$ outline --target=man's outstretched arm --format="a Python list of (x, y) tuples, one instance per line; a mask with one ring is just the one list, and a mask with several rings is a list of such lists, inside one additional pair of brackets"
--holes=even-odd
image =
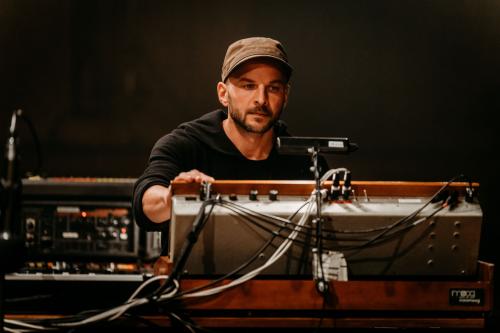
[[(167, 187), (163, 185), (153, 185), (144, 192), (142, 199), (142, 209), (147, 218), (149, 218), (152, 222), (159, 223), (165, 222), (171, 218), (172, 199), (171, 186)], [(175, 177), (173, 181), (195, 182), (200, 183), (204, 181), (209, 182), (214, 181), (214, 178), (207, 175), (195, 169), (186, 172), (182, 172), (177, 176)]]

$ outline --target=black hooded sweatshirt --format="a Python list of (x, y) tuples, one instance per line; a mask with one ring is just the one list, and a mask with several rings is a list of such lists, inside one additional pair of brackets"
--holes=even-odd
[[(287, 155), (279, 154), (274, 146), (268, 158), (264, 160), (250, 160), (243, 156), (226, 135), (221, 124), (227, 117), (227, 111), (218, 109), (190, 122), (183, 123), (170, 133), (160, 138), (153, 147), (146, 170), (135, 183), (133, 203), (135, 220), (139, 226), (148, 230), (164, 230), (165, 223), (154, 223), (147, 218), (142, 209), (142, 196), (146, 189), (155, 184), (169, 186), (171, 180), (175, 178), (180, 172), (196, 169), (218, 180), (309, 180), (314, 178), (310, 168), (312, 164), (310, 156)], [(282, 136), (289, 136), (285, 124), (279, 120), (274, 127), (275, 137)], [(325, 172), (328, 167), (324, 159), (319, 159), (321, 173)]]

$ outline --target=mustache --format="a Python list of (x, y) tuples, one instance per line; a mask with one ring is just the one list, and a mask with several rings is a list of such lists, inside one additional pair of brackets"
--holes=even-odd
[(250, 110), (248, 113), (253, 114), (263, 114), (267, 116), (272, 116), (272, 112), (266, 107), (264, 106), (260, 106), (262, 107), (256, 107)]

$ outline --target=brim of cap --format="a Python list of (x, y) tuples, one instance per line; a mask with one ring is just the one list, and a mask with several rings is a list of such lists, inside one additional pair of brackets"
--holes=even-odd
[(224, 83), (226, 80), (230, 75), (239, 65), (252, 59), (259, 58), (267, 58), (275, 60), (286, 66), (284, 67), (288, 69), (288, 77), (290, 77), (292, 72), (293, 72), (293, 67), (292, 67), (286, 62), (281, 59), (281, 58), (277, 57), (267, 54), (254, 54), (256, 55), (251, 55), (244, 58), (243, 58), (228, 69), (226, 76), (221, 79)]

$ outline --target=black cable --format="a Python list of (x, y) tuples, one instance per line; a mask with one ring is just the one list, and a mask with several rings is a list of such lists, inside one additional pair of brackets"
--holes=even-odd
[[(245, 215), (241, 215), (240, 217), (246, 220), (256, 226), (267, 232), (271, 235), (278, 237), (284, 240), (291, 240), (297, 243), (304, 245), (309, 245), (304, 242), (300, 240), (296, 239), (292, 239), (288, 236), (282, 235), (280, 232), (283, 230), (279, 230), (277, 231), (266, 227)], [(227, 209), (235, 212), (238, 213), (238, 209), (231, 207), (229, 207), (223, 206)], [(292, 232), (294, 230), (292, 229), (287, 228), (284, 226), (279, 226), (285, 229), (289, 229), (288, 231)], [(300, 234), (300, 231), (296, 231), (299, 232)]]
[[(311, 246), (311, 243), (304, 241), (300, 239), (292, 239), (287, 235), (283, 235), (280, 233), (282, 230), (277, 231), (269, 228), (243, 214), (239, 217), (251, 223), (261, 229), (265, 231), (274, 237), (278, 237), (284, 240), (291, 240), (296, 243), (300, 244), (304, 246)], [(223, 206), (223, 207), (236, 213), (241, 214), (236, 207), (231, 207)], [(354, 239), (351, 241), (365, 241), (368, 239)], [(290, 231), (294, 231), (288, 227), (282, 226), (281, 227)], [(330, 240), (332, 239), (329, 237), (321, 237)], [(394, 228), (390, 228), (391, 231)], [(268, 221), (263, 221), (266, 222)], [(296, 231), (299, 232), (301, 231)]]
[[(387, 239), (392, 238), (395, 234), (413, 227), (412, 225), (399, 231), (395, 231), (386, 237), (381, 239), (381, 237), (397, 227), (411, 220), (423, 210), (427, 205), (431, 203), (433, 199), (454, 181), (463, 175), (461, 175), (452, 179), (438, 191), (436, 193), (427, 203), (411, 214), (402, 218), (390, 225), (383, 228), (381, 233), (370, 239), (363, 244), (347, 247), (342, 247), (343, 250), (358, 249), (368, 247), (372, 244), (379, 244)], [(225, 208), (235, 212), (242, 211), (246, 212), (257, 213), (252, 215), (261, 217), (264, 222), (276, 225), (276, 223), (270, 221), (269, 216), (255, 212), (245, 207), (230, 202), (224, 201), (224, 204), (230, 204), (228, 205), (223, 205)], [(276, 236), (285, 239), (291, 239), (287, 236), (281, 235), (280, 231), (284, 228), (289, 230), (293, 230), (287, 225), (279, 224), (280, 230), (277, 232), (262, 225), (244, 215), (241, 215), (247, 220), (253, 224), (273, 235), (273, 240)], [(310, 244), (297, 239), (292, 240), (308, 247)], [(295, 225), (291, 220), (289, 224)], [(434, 215), (439, 209), (430, 216)], [(365, 241), (364, 239), (357, 241)], [(371, 232), (375, 231), (372, 228)], [(231, 205), (234, 207), (227, 207)]]
[[(186, 294), (202, 290), (217, 284), (224, 280), (229, 278), (247, 267), (255, 261), (264, 250), (266, 250), (276, 237), (277, 236), (273, 233), (268, 241), (252, 255), (249, 259), (239, 266), (230, 272), (217, 279), (216, 279), (205, 285), (193, 288), (189, 290), (178, 293), (174, 298), (177, 298)], [(299, 207), (293, 214), (288, 217), (289, 220), (292, 220), (308, 203), (307, 201)]]
[(195, 332), (195, 329), (204, 332), (211, 333), (215, 333), (215, 331), (202, 327), (197, 324), (191, 319), (188, 320), (173, 312), (166, 313), (169, 318), (175, 317), (173, 318), (178, 321), (183, 325), (191, 332)]
[(23, 297), (11, 298), (4, 299), (4, 302), (7, 303), (14, 303), (31, 302), (39, 300), (43, 300), (52, 298), (55, 296), (51, 294), (39, 294), (41, 295), (36, 295)]
[[(300, 230), (296, 230), (297, 224), (290, 220), (292, 219), (288, 219), (287, 223), (285, 223), (280, 219), (274, 218), (271, 216), (260, 213), (252, 210), (243, 206), (232, 203), (233, 202), (223, 200), (222, 202), (225, 208), (230, 209), (235, 212), (239, 211), (240, 212), (247, 213), (247, 215), (251, 215), (255, 218), (259, 219), (263, 222), (273, 225), (282, 229), (286, 229), (291, 232), (296, 231), (300, 234), (307, 235), (307, 231)], [(313, 230), (315, 229), (306, 225), (302, 225), (300, 229)], [(310, 201), (307, 201), (298, 209), (300, 210)], [(275, 221), (281, 221), (279, 223)]]
[(304, 242), (310, 246), (305, 245), (301, 248), (301, 252), (299, 257), (298, 260), (297, 275), (304, 274), (305, 274), (305, 271), (303, 271), (304, 267), (304, 263), (309, 262), (309, 255), (311, 248), (311, 242), (312, 232), (308, 232), (304, 238)]
[[(387, 234), (382, 238), (380, 238), (372, 242), (372, 238), (364, 244), (351, 246), (336, 246), (336, 249), (344, 251), (360, 249), (376, 246), (391, 239), (396, 236), (407, 230), (412, 228), (416, 226), (415, 224), (405, 225), (400, 229)], [(423, 223), (432, 217), (440, 211), (446, 207), (440, 206), (433, 212), (429, 215), (422, 218), (424, 219), (417, 224)], [(364, 240), (351, 240), (354, 241), (365, 241)]]
[[(229, 201), (223, 200), (222, 202), (225, 204), (229, 204), (235, 207), (244, 212), (250, 212), (250, 214), (257, 218), (261, 218), (263, 222), (282, 228), (292, 231), (294, 231), (297, 224), (290, 220), (288, 224), (284, 224), (280, 219), (274, 219), (270, 216), (266, 215)], [(390, 226), (384, 226), (382, 227), (374, 228), (358, 230), (345, 230), (329, 229), (323, 228), (323, 232), (333, 234), (338, 233), (343, 234), (370, 233), (383, 230), (390, 229)], [(315, 230), (315, 228), (305, 225), (300, 228), (307, 230)], [(298, 232), (305, 235), (309, 235), (307, 231), (299, 230)], [(406, 220), (412, 217), (412, 214), (401, 219)], [(306, 202), (303, 206), (308, 203)], [(274, 222), (279, 221), (281, 222)]]
[[(261, 248), (257, 250), (251, 258), (241, 265), (232, 271), (221, 277), (205, 285), (193, 288), (189, 290), (180, 293), (168, 301), (172, 300), (187, 294), (208, 288), (236, 274), (240, 271), (245, 268), (252, 263), (257, 258), (259, 254), (267, 248), (272, 242), (278, 236), (284, 239), (290, 239), (282, 235), (264, 227), (263, 227), (243, 214), (241, 217), (245, 219), (270, 232), (272, 236)], [(393, 237), (410, 228), (414, 227), (414, 225), (408, 225), (404, 229), (395, 231), (387, 235), (373, 244), (370, 245), (374, 246), (377, 245)], [(445, 207), (441, 207), (425, 218), (427, 219), (430, 218)], [(237, 212), (237, 210), (232, 207), (224, 207), (231, 210)], [(366, 247), (365, 245), (355, 246), (356, 249)], [(309, 245), (299, 241), (297, 241), (305, 245)], [(297, 214), (297, 212), (292, 215), (292, 217)]]
[[(89, 317), (89, 315), (84, 315), (81, 312), (80, 314), (68, 317), (60, 318), (56, 319), (52, 319), (49, 321), (44, 321), (45, 324), (53, 325), (53, 324), (69, 322), (76, 320), (83, 320)], [(208, 204), (212, 204), (208, 213), (203, 219), (201, 229), (205, 225), (209, 218), (211, 214), (216, 203), (216, 200), (209, 200), (204, 202), (200, 208), (200, 212), (204, 212), (205, 209)], [(169, 286), (168, 280), (155, 291), (146, 297), (150, 299), (156, 297), (165, 291)], [(86, 314), (90, 314), (90, 316), (95, 313), (104, 312), (101, 310), (91, 310), (84, 313)], [(180, 270), (183, 267), (178, 266)], [(170, 279), (170, 283), (174, 280)], [(170, 278), (173, 276), (171, 275), (168, 277)], [(61, 327), (55, 326), (53, 326), (59, 328)], [(84, 324), (80, 326), (85, 326)], [(199, 215), (201, 216), (205, 214)]]
[[(41, 146), (35, 127), (31, 121), (24, 113), (21, 109), (18, 109), (13, 112), (12, 116), (13, 120), (13, 124), (17, 123), (17, 119), (22, 119), (27, 126), (29, 130), (33, 140), (35, 146), (35, 150), (37, 159), (36, 162), (36, 166), (34, 170), (26, 173), (29, 176), (41, 174), (40, 173), (43, 163), (43, 158)], [(15, 137), (18, 131), (15, 125), (13, 125), (13, 128), (11, 128), (11, 135)]]
[[(254, 215), (258, 215), (271, 220), (276, 220), (281, 221), (281, 219), (277, 218), (274, 216), (269, 215), (258, 212), (241, 205), (235, 203), (231, 201), (225, 200), (221, 200), (221, 203), (228, 204), (232, 205), (246, 211), (253, 213)], [(305, 206), (311, 202), (311, 199), (307, 199), (307, 200), (303, 202), (301, 206), (291, 215), (288, 218), (284, 218), (287, 220), (291, 222), (291, 220), (295, 218), (295, 217)]]
[(143, 316), (137, 314), (125, 313), (122, 315), (139, 323), (140, 323), (144, 324), (152, 328), (156, 328), (164, 330), (166, 328), (165, 327), (161, 325), (156, 323), (153, 321), (143, 317)]
[[(68, 322), (84, 320), (93, 315), (107, 310), (99, 309), (82, 312), (78, 314), (61, 318), (38, 320), (29, 321), (32, 323), (37, 323), (40, 325), (48, 326), (53, 328), (64, 329), (56, 324), (68, 323)], [(174, 297), (177, 298), (181, 295), (185, 294), (188, 292), (192, 292), (197, 291), (194, 289), (203, 289), (207, 288), (212, 285), (218, 283), (220, 279), (226, 278), (237, 273), (238, 272), (234, 273), (235, 271), (243, 269), (254, 261), (258, 254), (271, 244), (275, 237), (272, 237), (263, 247), (253, 255), (248, 262), (243, 264), (232, 272), (227, 274), (226, 276), (211, 283), (182, 293)], [(208, 214), (204, 218), (202, 224), (206, 224), (211, 215), (213, 209), (218, 202), (214, 200), (210, 202), (211, 206)], [(301, 209), (308, 203), (306, 202), (295, 212), (291, 215), (290, 219), (296, 216)], [(77, 327), (82, 327), (91, 325), (106, 319), (101, 320), (86, 324), (83, 324)], [(161, 287), (153, 293), (154, 295)], [(195, 327), (198, 329), (203, 329), (199, 327)], [(162, 287), (167, 285), (166, 282)], [(151, 297), (151, 295), (147, 297)]]
[(169, 318), (171, 322), (172, 327), (175, 327), (175, 322), (179, 323), (190, 332), (193, 333), (195, 332), (190, 323), (187, 322), (179, 316), (177, 315), (173, 312), (167, 312), (166, 314)]
[[(357, 249), (377, 245), (393, 237), (395, 233), (399, 233), (401, 231), (396, 231), (381, 239), (380, 238), (401, 225), (412, 220), (419, 213), (441, 192), (454, 181), (455, 177), (439, 190), (436, 193), (429, 201), (413, 213), (398, 220), (390, 225), (383, 228), (383, 232), (367, 240), (365, 239), (354, 239), (351, 241), (366, 241), (365, 244), (343, 247), (339, 249), (346, 250)], [(260, 224), (244, 215), (241, 216), (253, 224), (273, 235), (285, 239), (291, 239), (287, 236), (281, 235), (281, 234)], [(238, 213), (239, 205), (232, 205), (236, 207), (231, 207), (223, 206), (226, 208)], [(297, 239), (292, 240), (308, 247), (310, 244)], [(430, 218), (445, 207), (440, 207), (429, 216), (426, 219)], [(407, 227), (402, 230), (406, 230), (413, 227), (413, 224)], [(328, 237), (324, 238), (328, 240), (332, 240)], [(285, 228), (291, 230), (287, 225)], [(269, 222), (266, 219), (265, 222)], [(291, 224), (295, 224), (291, 222)]]
[(315, 328), (314, 333), (318, 333), (323, 323), (325, 316), (327, 300), (327, 294), (322, 294), (323, 296), (322, 308), (320, 312), (320, 317), (318, 321), (318, 325)]
[(204, 289), (216, 284), (236, 274), (247, 267), (251, 264), (258, 258), (259, 254), (267, 248), (272, 242), (276, 236), (272, 234), (272, 237), (260, 248), (246, 261), (232, 271), (217, 279), (212, 281), (208, 284), (190, 289), (191, 290), (181, 292), (177, 294), (172, 298), (165, 301), (170, 301), (186, 294)]
[(247, 260), (242, 264), (230, 272), (221, 277), (214, 280), (209, 283), (202, 286), (196, 287), (179, 293), (174, 296), (174, 298), (178, 298), (186, 294), (187, 294), (202, 290), (215, 285), (225, 280), (238, 273), (247, 267), (255, 261), (264, 250), (266, 250), (275, 238), (274, 234), (264, 245), (260, 248)]
[[(412, 228), (416, 226), (412, 224), (413, 225), (407, 225), (402, 228), (404, 229), (397, 230), (387, 235), (386, 234), (390, 231), (396, 228), (399, 225), (391, 225), (391, 228), (379, 234), (367, 241), (363, 244), (343, 247), (336, 247), (337, 250), (347, 251), (361, 249), (371, 247), (387, 241), (395, 236), (395, 235)], [(425, 217), (424, 221), (425, 221), (433, 216), (438, 212), (445, 208), (441, 206), (437, 209), (429, 216)], [(384, 239), (380, 237), (385, 236)]]
[[(365, 244), (348, 247), (342, 247), (341, 249), (345, 251), (353, 249), (357, 249), (367, 247), (376, 241), (390, 231), (403, 224), (409, 221), (419, 214), (426, 207), (443, 191), (453, 182), (464, 175), (460, 175), (453, 178), (440, 188), (425, 204), (411, 214), (400, 219), (388, 226), (384, 228), (384, 230), (367, 241), (366, 240)], [(433, 216), (436, 212), (442, 209), (439, 209), (430, 216)]]
[(41, 146), (36, 130), (33, 124), (29, 118), (21, 111), (23, 110), (17, 110), (16, 112), (17, 116), (24, 120), (30, 132), (34, 142), (37, 159), (36, 167), (35, 168), (32, 172), (26, 174), (30, 175), (39, 175), (41, 171), (43, 163), (43, 158)]
[[(282, 230), (277, 231), (269, 228), (265, 226), (245, 215), (239, 216), (242, 218), (263, 230), (267, 232), (274, 237), (278, 237), (284, 240), (291, 240), (296, 243), (300, 244), (304, 246), (311, 246), (312, 243), (298, 239), (292, 239), (287, 235), (283, 235), (279, 232)], [(240, 213), (236, 207), (232, 207), (222, 206), (225, 208), (234, 212), (238, 214)], [(347, 239), (347, 241), (359, 241), (357, 242), (366, 241), (370, 241), (370, 238), (366, 239), (366, 238), (362, 239), (356, 238), (358, 239)], [(332, 240), (333, 238), (326, 236), (321, 237), (326, 240)], [(385, 237), (381, 240), (375, 244), (378, 244), (382, 242), (385, 241)], [(281, 227), (291, 231), (293, 230), (288, 227)], [(393, 230), (395, 227), (389, 228), (383, 228), (386, 229)], [(405, 217), (401, 220), (407, 219), (409, 217)], [(346, 239), (339, 239), (343, 241), (346, 241)], [(338, 240), (338, 238), (334, 238)], [(399, 222), (402, 220), (398, 221)], [(263, 221), (266, 222), (268, 221)]]
[[(261, 213), (248, 208), (230, 201), (222, 200), (222, 203), (228, 206), (232, 206), (238, 209), (243, 212), (245, 212), (270, 224), (274, 224), (276, 226), (285, 228), (293, 231), (295, 229), (287, 226), (289, 224), (294, 226), (298, 225), (292, 222), (290, 218), (286, 218), (288, 224), (284, 224), (281, 218), (277, 218), (277, 217)], [(306, 205), (311, 201), (308, 200), (302, 204), (297, 211), (299, 211)], [(312, 227), (305, 226), (303, 227), (307, 229)], [(297, 214), (296, 212), (292, 218)]]
[[(156, 301), (160, 297), (162, 293), (171, 288), (172, 282), (180, 277), (185, 264), (197, 239), (199, 234), (202, 230), (210, 217), (217, 202), (218, 201), (214, 199), (203, 201), (193, 223), (192, 231), (187, 236), (188, 243), (187, 241), (181, 251), (180, 259), (176, 262), (171, 273), (163, 284), (155, 291), (146, 297), (151, 301)], [(210, 211), (205, 216), (205, 210), (208, 205), (210, 205)]]
[(323, 256), (323, 226), (322, 228), (323, 221), (323, 217), (319, 217), (317, 222), (318, 226), (318, 232), (317, 234), (319, 238), (317, 242), (318, 256), (319, 265), (321, 274), (320, 282), (324, 283), (323, 289), (322, 291), (318, 284), (317, 288), (323, 296), (324, 300), (328, 291), (328, 287), (325, 275), (322, 254)]
[[(261, 218), (263, 222), (265, 222), (273, 225), (279, 227), (293, 231), (297, 225), (297, 224), (290, 220), (288, 224), (284, 224), (280, 219), (272, 218), (272, 217), (250, 209), (241, 205), (239, 205), (229, 201), (223, 200), (222, 202), (233, 206), (244, 212), (250, 212), (250, 214), (257, 218)], [(334, 233), (369, 233), (384, 230), (390, 228), (390, 226), (384, 226), (382, 227), (359, 230), (345, 230), (327, 229), (323, 229), (324, 232), (333, 234)], [(300, 227), (304, 229), (313, 231), (316, 228), (306, 225)], [(301, 230), (297, 232), (307, 235), (309, 232)], [(408, 216), (402, 218), (407, 220)], [(308, 203), (306, 202), (304, 205)], [(279, 221), (281, 222), (274, 222)]]

